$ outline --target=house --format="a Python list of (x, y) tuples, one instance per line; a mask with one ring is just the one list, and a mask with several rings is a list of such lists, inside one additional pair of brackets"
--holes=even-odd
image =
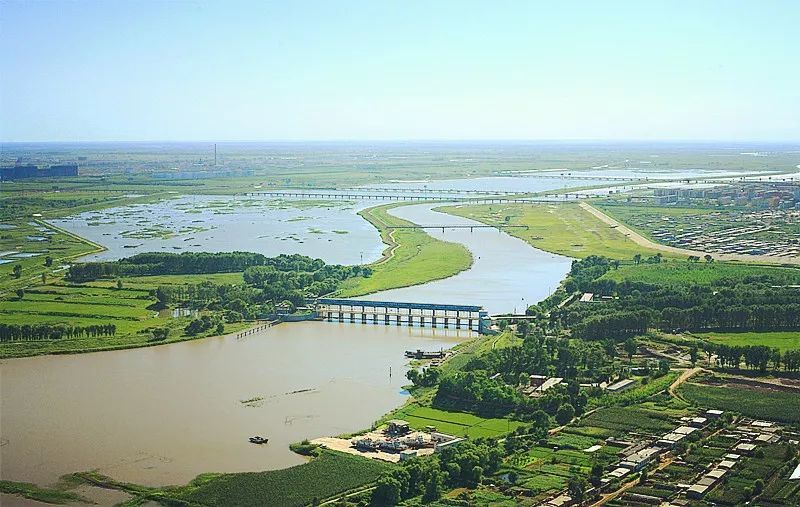
[(623, 379), (607, 387), (607, 391), (612, 393), (621, 392), (631, 388), (635, 385), (635, 379)]
[(627, 468), (635, 472), (640, 470), (645, 467), (654, 462), (663, 449), (656, 447), (647, 447), (636, 452), (626, 457), (625, 460), (620, 463), (620, 466)]
[(400, 452), (400, 460), (401, 462), (410, 460), (411, 459), (415, 457), (417, 457), (417, 451), (413, 449), (405, 449)]
[(722, 416), (724, 412), (720, 410), (712, 409), (710, 409), (705, 412), (705, 416), (710, 419), (715, 419), (720, 417)]
[(454, 439), (444, 442), (437, 443), (434, 450), (437, 453), (449, 447), (454, 446), (465, 440), (464, 438), (454, 438)]
[(695, 428), (702, 428), (706, 426), (708, 422), (708, 419), (704, 417), (695, 417), (690, 419), (689, 424), (690, 425)]
[(756, 445), (751, 443), (740, 443), (735, 446), (733, 450), (737, 451), (739, 453), (749, 456), (753, 454), (756, 448)]
[(410, 425), (407, 421), (401, 420), (390, 420), (388, 423), (387, 433), (399, 435), (405, 434), (410, 432)]

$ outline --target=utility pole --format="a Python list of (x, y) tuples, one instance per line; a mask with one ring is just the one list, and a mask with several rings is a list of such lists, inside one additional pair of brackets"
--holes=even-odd
[(217, 164), (217, 145), (215, 142), (214, 147), (214, 165), (216, 168)]

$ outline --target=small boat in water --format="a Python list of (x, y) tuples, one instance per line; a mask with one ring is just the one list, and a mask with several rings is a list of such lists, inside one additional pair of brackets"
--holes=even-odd
[(264, 444), (268, 443), (269, 438), (265, 438), (260, 436), (254, 436), (249, 438), (249, 442), (256, 444)]

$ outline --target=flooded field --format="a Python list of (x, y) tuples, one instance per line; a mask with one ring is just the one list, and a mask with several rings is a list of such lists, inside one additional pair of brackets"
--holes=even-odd
[[(468, 331), (436, 330), (333, 323), (308, 322), (279, 325), (245, 339), (215, 338), (140, 349), (65, 356), (44, 356), (4, 361), (0, 366), (1, 397), (0, 410), (2, 479), (48, 484), (64, 473), (94, 469), (122, 480), (153, 484), (184, 483), (200, 473), (274, 469), (298, 464), (304, 460), (290, 451), (287, 445), (303, 439), (351, 432), (369, 427), (378, 416), (403, 403), (406, 365), (405, 350), (448, 348), (471, 335)], [(268, 445), (253, 445), (246, 440), (254, 434), (270, 438)]]
[(143, 204), (86, 212), (67, 219), (54, 220), (53, 224), (104, 246), (108, 249), (82, 260), (114, 260), (143, 252), (158, 251), (180, 252), (185, 251), (250, 251), (270, 256), (295, 253), (321, 258), (330, 263), (347, 264), (369, 263), (379, 258), (383, 249), (378, 232), (357, 214), (358, 210), (374, 205), (375, 201), (315, 200), (288, 201), (256, 197), (249, 198), (225, 196), (186, 196), (150, 204)]

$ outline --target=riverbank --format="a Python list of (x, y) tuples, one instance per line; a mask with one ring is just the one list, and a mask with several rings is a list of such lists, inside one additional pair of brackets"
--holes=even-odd
[(416, 224), (389, 214), (389, 210), (397, 207), (409, 205), (411, 203), (392, 203), (362, 210), (359, 214), (378, 230), (386, 247), (381, 258), (369, 266), (374, 270), (370, 278), (355, 278), (344, 282), (335, 295), (343, 297), (360, 296), (390, 289), (419, 285), (432, 281), (448, 278), (468, 269), (472, 266), (473, 260), (471, 253), (464, 245), (440, 240), (434, 238), (421, 229), (390, 229), (390, 227), (411, 226)]
[(510, 228), (505, 231), (536, 248), (549, 252), (576, 258), (582, 258), (592, 255), (600, 255), (615, 259), (631, 259), (635, 254), (654, 255), (657, 251), (637, 244), (615, 228), (608, 225), (576, 203), (538, 203), (534, 204), (490, 204), (447, 206), (436, 209), (445, 213), (470, 219), (489, 225), (522, 225), (528, 228)]

